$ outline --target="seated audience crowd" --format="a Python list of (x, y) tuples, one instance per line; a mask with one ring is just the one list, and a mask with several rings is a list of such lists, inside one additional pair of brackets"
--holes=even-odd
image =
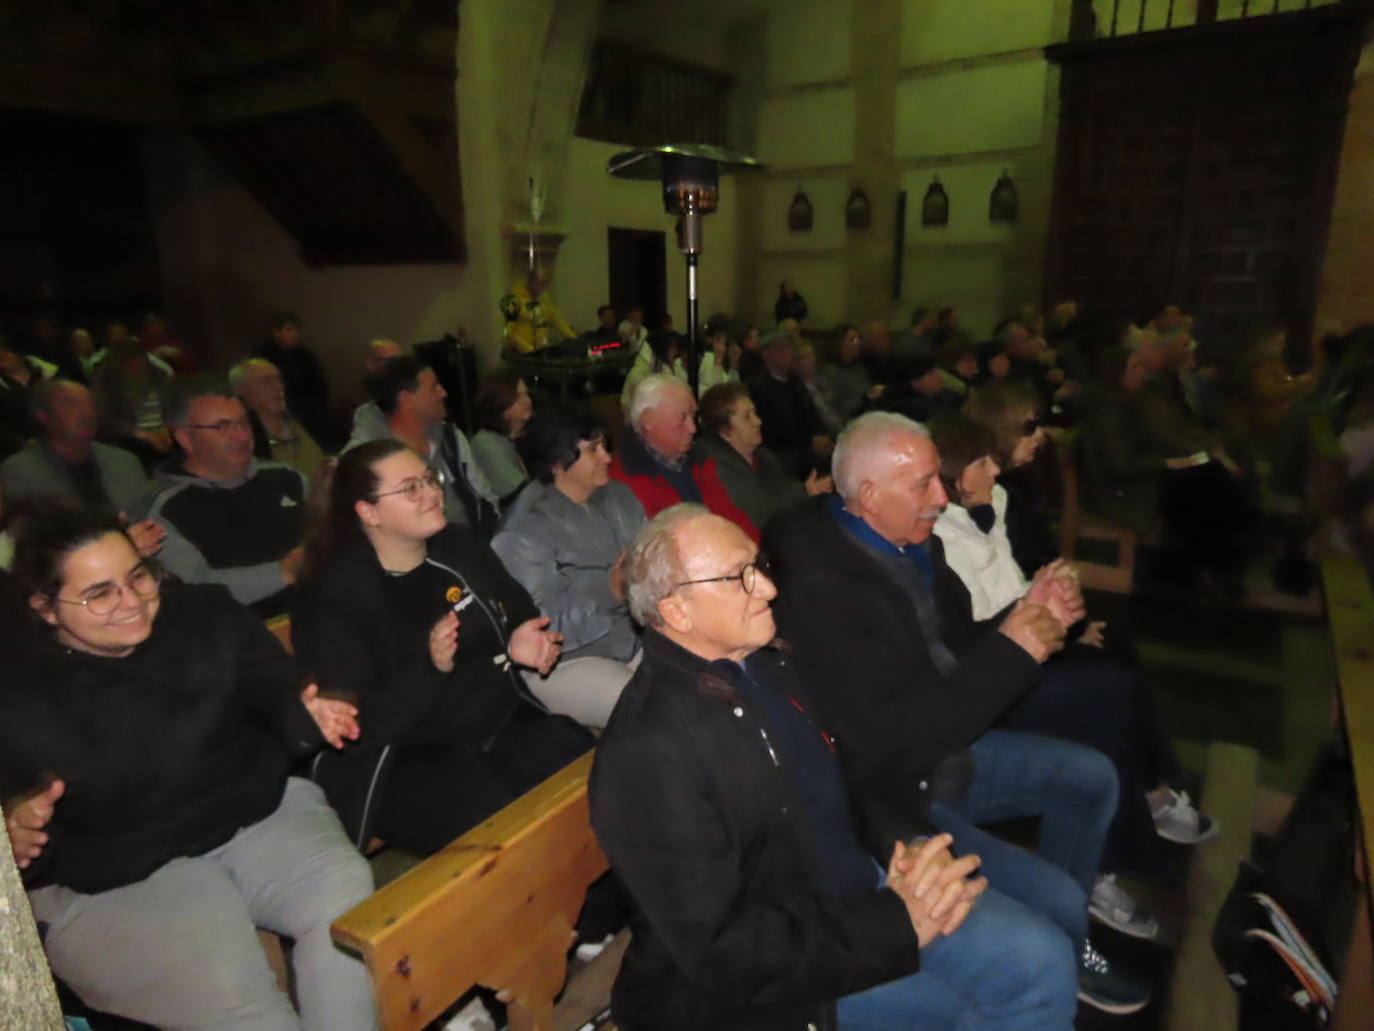
[[(764, 333), (721, 312), (704, 325), (694, 397), (685, 336), (602, 305), (594, 341), (635, 351), (620, 398), (624, 426), (610, 425), (585, 402), (550, 399), (534, 375), (492, 370), (475, 389), (473, 437), (455, 422), (439, 371), (389, 338), (367, 341), (359, 373), (367, 396), (333, 389), (292, 314), (221, 378), (195, 375), (196, 358), (157, 315), (92, 331), (38, 318), (23, 347), (0, 340), (0, 617), (9, 659), (0, 698), (0, 804), (54, 974), (90, 1009), (165, 1028), (372, 1029), (377, 1019), (363, 966), (330, 942), (329, 924), (373, 891), (364, 852), (377, 843), (430, 855), (595, 746), (590, 819), (614, 872), (591, 887), (577, 933), (593, 950), (627, 920), (634, 935), (613, 992), (614, 1016), (628, 1028), (1071, 1028), (1077, 1001), (1116, 1015), (1145, 1007), (1149, 985), (1105, 954), (1091, 923), (1156, 940), (1160, 925), (1116, 876), (1158, 874), (1165, 841), (1196, 846), (1218, 831), (1196, 806), (1126, 633), (1094, 618), (1050, 523), (1066, 467), (1088, 512), (1160, 538), (1185, 586), (1232, 601), (1243, 595), (1261, 487), (1301, 482), (1308, 422), (1328, 418), (1351, 462), (1351, 546), (1374, 540), (1374, 381), (1369, 330), (1329, 335), (1295, 377), (1280, 330), (1260, 332), (1227, 374), (1200, 362), (1191, 319), (1171, 304), (1130, 325), (1066, 302), (1004, 319), (986, 342), (968, 335), (955, 308), (918, 308), (898, 333), (876, 322), (803, 332), (807, 301), (785, 280)], [(277, 989), (254, 928), (290, 936), (294, 999)], [(987, 828), (1026, 817), (1039, 826), (1033, 850)], [(290, 654), (262, 622), (289, 612)]]

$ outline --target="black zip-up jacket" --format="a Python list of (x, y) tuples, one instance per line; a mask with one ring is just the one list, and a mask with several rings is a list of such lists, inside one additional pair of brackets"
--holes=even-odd
[(967, 748), (1036, 680), (1040, 667), (1025, 650), (997, 630), (1001, 616), (980, 624), (973, 621), (967, 590), (945, 561), (939, 538), (932, 536), (927, 543), (935, 572), (933, 594), (945, 644), (960, 662), (951, 676), (942, 676), (931, 658), (912, 600), (869, 554), (836, 524), (822, 496), (773, 520), (763, 543), (779, 593), (773, 607), (780, 632), (793, 645), (797, 669), (815, 706), (834, 733), (837, 750), (855, 790), (875, 792), (911, 819), (925, 818), (936, 766)]
[(88, 894), (139, 882), (171, 859), (204, 854), (273, 812), (280, 803), (292, 758), (319, 749), (323, 739), (299, 695), (305, 684), (293, 662), (259, 620), (216, 585), (166, 587), (150, 637), (125, 658), (103, 658), (44, 641), (25, 648), (0, 681), (0, 797), (9, 799), (41, 786), (52, 775), (67, 783), (47, 830), (51, 840), (24, 878), (29, 887), (57, 884)]
[[(634, 899), (633, 937), (612, 993), (614, 1016), (624, 1031), (797, 1031), (830, 1025), (835, 999), (909, 974), (919, 968), (919, 948), (904, 903), (886, 888), (858, 900), (829, 895), (820, 888), (812, 848), (789, 776), (775, 758), (763, 725), (732, 687), (743, 671), (731, 662), (708, 663), (651, 630), (645, 633), (643, 664), (623, 692), (598, 746), (589, 788), (592, 824), (613, 868)], [(764, 680), (805, 707), (804, 697), (783, 653), (755, 653)]]
[(297, 591), (292, 610), (292, 642), (300, 661), (325, 692), (352, 700), (359, 708), (360, 739), (345, 746), (344, 755), (377, 752), (391, 744), (484, 743), (497, 732), (520, 706), (534, 705), (518, 674), (492, 660), (504, 652), (512, 631), (540, 613), (525, 589), (508, 573), (488, 544), (466, 527), (449, 525), (429, 540), (427, 562), (450, 574), (478, 598), (460, 614), (459, 645), (452, 674), (438, 672), (430, 657), (427, 635), (452, 603), (437, 595), (429, 611), (414, 612), (367, 542), (360, 541), (337, 556)]

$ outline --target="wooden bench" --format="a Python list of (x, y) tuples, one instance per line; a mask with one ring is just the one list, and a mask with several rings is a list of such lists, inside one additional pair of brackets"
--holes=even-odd
[[(1060, 473), (1063, 492), (1059, 539), (1060, 554), (1066, 559), (1071, 560), (1078, 571), (1082, 587), (1129, 595), (1133, 589), (1137, 534), (1132, 529), (1084, 511), (1080, 501), (1077, 466), (1075, 459), (1076, 441), (1071, 435), (1057, 441)], [(1076, 557), (1080, 538), (1115, 543), (1117, 559), (1115, 565), (1080, 560)]]
[(1370, 843), (1374, 840), (1374, 595), (1367, 572), (1353, 556), (1335, 555), (1323, 559), (1322, 570), (1338, 684), (1339, 704), (1352, 762), (1359, 813), (1357, 824), (1356, 875), (1363, 887), (1356, 907), (1344, 969), (1340, 981), (1340, 993), (1332, 1031), (1353, 1031), (1369, 1027), (1370, 1016), (1374, 1011), (1374, 942), (1371, 938), (1374, 897), (1368, 876)]
[(590, 826), (586, 788), (593, 756), (589, 753), (383, 888), (333, 923), (333, 936), (338, 943), (361, 956), (369, 972), (385, 1031), (419, 1031), (476, 984), (495, 989), (508, 1001), (511, 1031), (555, 1031), (554, 1000), (565, 984), (573, 931), (588, 886), (609, 868)]

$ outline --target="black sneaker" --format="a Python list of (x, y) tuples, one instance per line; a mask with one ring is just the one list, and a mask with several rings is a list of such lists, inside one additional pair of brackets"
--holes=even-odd
[(1136, 976), (1112, 969), (1110, 962), (1089, 943), (1085, 943), (1079, 962), (1078, 977), (1079, 986), (1078, 999), (1095, 1008), (1108, 1013), (1122, 1015), (1138, 1012), (1148, 1004), (1151, 994), (1149, 986)]

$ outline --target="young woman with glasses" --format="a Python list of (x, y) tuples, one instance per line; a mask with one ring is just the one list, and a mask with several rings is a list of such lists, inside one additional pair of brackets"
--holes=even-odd
[(292, 611), (292, 635), (297, 654), (326, 692), (358, 704), (362, 735), (331, 760), (325, 788), (351, 830), (415, 852), (432, 853), (590, 748), (594, 739), (572, 720), (550, 715), (526, 687), (521, 670), (549, 671), (560, 658), (562, 639), (483, 539), (465, 528), (445, 522), (443, 493), (423, 460), (398, 440), (377, 440), (352, 448), (339, 459), (323, 519), (308, 541), (305, 574)]
[[(139, 556), (125, 531), (113, 518), (59, 509), (22, 518), (11, 595), (30, 611), (6, 616), (17, 648), (0, 689), (0, 789), (10, 838), (53, 970), (85, 1003), (98, 1010), (163, 1027), (258, 1028), (285, 1031), (374, 1028), (376, 1017), (364, 969), (331, 943), (330, 922), (372, 893), (372, 878), (316, 785), (288, 775), (294, 760), (357, 735), (356, 710), (309, 687), (263, 623), (216, 585), (162, 587), (157, 569)], [(291, 936), (299, 1013), (277, 986), (254, 927)]]

